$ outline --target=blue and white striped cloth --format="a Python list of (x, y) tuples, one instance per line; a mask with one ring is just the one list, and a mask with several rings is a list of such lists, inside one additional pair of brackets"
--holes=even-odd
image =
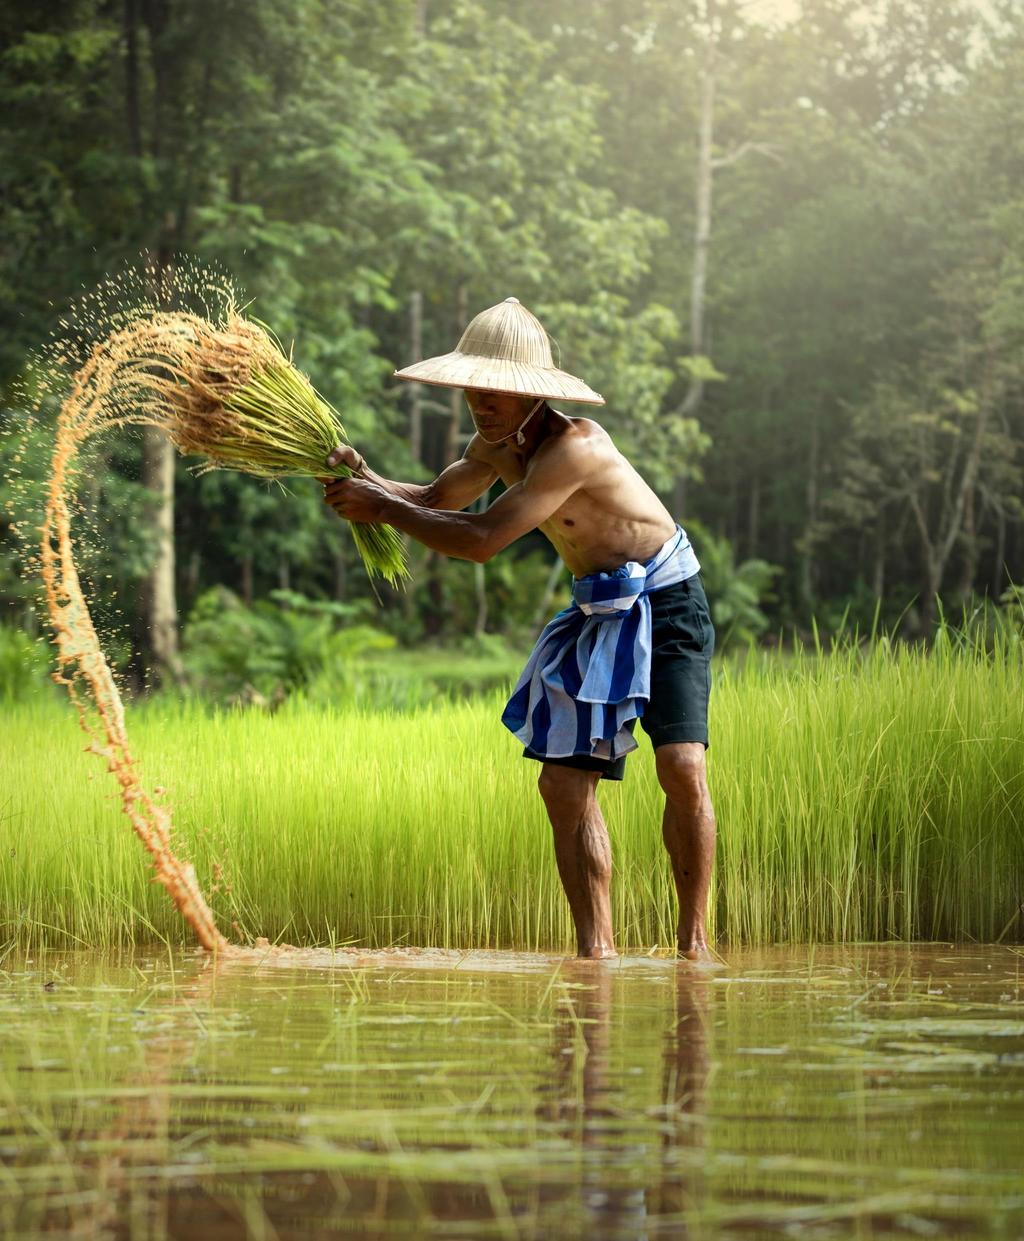
[(652, 628), (650, 594), (694, 575), (701, 568), (683, 528), (677, 524), (676, 530), (654, 556), (643, 564), (631, 561), (610, 572), (599, 572), (572, 580), (573, 603), (545, 625), (502, 715), (502, 722), (528, 748), (539, 756), (551, 758), (582, 754), (612, 760), (638, 747), (626, 723), (642, 714), (650, 695)]

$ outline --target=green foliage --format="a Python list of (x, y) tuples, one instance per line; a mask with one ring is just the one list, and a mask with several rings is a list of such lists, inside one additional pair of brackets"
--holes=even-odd
[[(450, 350), (469, 314), (513, 292), (543, 316), (563, 360), (609, 398), (594, 416), (665, 501), (686, 478), (685, 509), (733, 538), (739, 562), (777, 564), (771, 597), (754, 582), (720, 631), (759, 632), (751, 604), (773, 620), (866, 621), (879, 594), (926, 630), (932, 590), (953, 606), (1022, 572), (1024, 521), (1019, 485), (1024, 428), (1024, 197), (1013, 171), (1024, 157), (1024, 18), (1016, 5), (927, 0), (875, 7), (806, 0), (797, 19), (767, 29), (753, 4), (715, 5), (718, 39), (704, 339), (697, 349), (689, 333), (695, 250), (695, 147), (709, 24), (698, 7), (643, 0), (627, 7), (576, 0), (384, 0), (371, 6), (299, 0), (111, 6), (75, 0), (56, 6), (0, 4), (0, 235), (1, 386), (26, 369), (26, 355), (68, 311), (74, 296), (144, 248), (164, 262), (180, 251), (227, 268), (341, 415), (351, 440), (386, 478), (428, 481), (461, 445), (444, 392), (423, 391), (423, 444), (416, 460), (408, 437), (410, 389), (388, 382), (393, 365), (411, 360), (410, 298), (422, 296), (422, 352)], [(308, 487), (283, 496), (238, 479), (192, 479), (179, 468), (175, 542), (181, 612), (218, 583), (257, 597), (284, 583), (307, 595), (373, 602), (337, 522)], [(122, 600), (137, 647), (146, 627), (136, 603), (154, 551), (134, 439), (101, 453), (80, 498), (95, 527), (82, 546), (90, 581)], [(409, 602), (385, 590), (380, 626), (406, 635), (474, 632), (478, 610), (473, 571), (453, 562)], [(0, 595), (23, 610), (30, 594), (7, 530), (0, 531)], [(695, 417), (678, 413), (694, 376), (707, 384)], [(487, 623), (503, 629), (505, 606), (496, 598)], [(966, 468), (980, 427), (980, 457)]]
[(983, 595), (972, 595), (961, 602), (959, 611), (948, 619), (940, 610), (940, 627), (938, 632), (946, 641), (959, 646), (979, 646), (990, 652), (1000, 649), (1024, 650), (1024, 586), (1012, 584), (995, 601)]
[[(552, 579), (554, 556), (546, 550), (500, 556), (488, 563), (486, 575), (489, 625), (490, 631), (514, 636), (531, 644), (541, 626), (571, 601), (571, 574), (563, 564), (554, 569), (554, 589), (549, 596), (546, 607), (541, 612), (545, 591)], [(486, 636), (480, 635), (478, 643)]]
[(681, 330), (673, 312), (654, 303), (635, 313), (628, 298), (601, 289), (585, 302), (545, 304), (540, 311), (554, 336), (572, 343), (572, 364), (606, 398), (607, 406), (585, 411), (585, 415), (603, 423), (616, 444), (656, 491), (667, 492), (680, 475), (700, 479), (700, 461), (712, 442), (695, 417), (683, 417), (665, 407), (677, 373), (672, 364), (672, 352)]
[(22, 631), (11, 626), (0, 625), (0, 703), (10, 704), (19, 702), (36, 701), (45, 696), (50, 677), (50, 661), (47, 650), (39, 641), (35, 641)]
[(999, 597), (999, 602), (1006, 615), (1007, 622), (1024, 632), (1024, 585), (1012, 584)]
[(309, 600), (293, 591), (273, 590), (270, 599), (246, 608), (231, 592), (220, 586), (200, 596), (184, 629), (183, 660), (195, 687), (220, 700), (279, 702), (290, 693), (305, 687), (319, 677), (338, 674), (370, 651), (391, 649), (396, 640), (367, 624), (355, 621), (364, 609), (335, 602)]
[(691, 519), (684, 525), (696, 548), (713, 623), (716, 631), (716, 651), (751, 643), (768, 628), (769, 621), (760, 605), (772, 599), (771, 586), (773, 580), (780, 571), (779, 567), (757, 558), (747, 560), (737, 565), (733, 548), (727, 539), (713, 535), (701, 522)]
[[(156, 539), (151, 518), (155, 498), (139, 481), (141, 435), (133, 430), (90, 442), (70, 476), (66, 497), (72, 513), (76, 565), (89, 594), (94, 621), (103, 635), (106, 654), (112, 665), (124, 664), (131, 654), (122, 605), (127, 600), (129, 617), (156, 555)], [(46, 611), (38, 569), (39, 531), (42, 524), (53, 448), (54, 403), (47, 400), (37, 419), (30, 420), (16, 408), (0, 411), (0, 597), (23, 624)], [(25, 382), (32, 383), (37, 377), (30, 373)]]

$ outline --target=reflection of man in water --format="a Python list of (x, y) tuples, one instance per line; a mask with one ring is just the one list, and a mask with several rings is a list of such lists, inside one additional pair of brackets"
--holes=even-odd
[[(599, 778), (621, 780), (637, 717), (653, 742), (658, 780), (666, 796), (662, 827), (679, 897), (678, 950), (693, 960), (709, 956), (704, 920), (715, 842), (715, 822), (706, 780), (707, 712), (714, 634), (697, 560), (684, 531), (596, 421), (564, 415), (548, 399), (603, 404), (603, 399), (579, 379), (553, 366), (548, 338), (538, 320), (512, 297), (476, 316), (453, 352), (397, 371), (400, 378), (464, 389), (477, 431), (459, 459), (428, 484), (400, 483), (380, 477), (352, 447), (338, 447), (327, 460), (353, 468), (356, 478), (326, 482), (326, 501), (343, 517), (360, 522), (387, 522), (444, 555), (482, 563), (534, 528), (543, 531), (573, 575), (573, 603), (545, 627), (503, 715), (503, 722), (524, 744), (523, 756), (542, 762), (538, 785), (553, 827), (557, 864), (575, 923), (580, 957), (615, 955), (609, 900), (611, 858), (608, 834), (595, 793)], [(482, 513), (463, 512), (500, 477), (507, 489)]]
[[(553, 1031), (554, 1072), (544, 1083), (537, 1116), (567, 1141), (581, 1144), (579, 1202), (587, 1222), (586, 1236), (686, 1237), (690, 1221), (699, 1222), (704, 1194), (703, 1154), (709, 1058), (707, 1038), (709, 996), (706, 980), (690, 971), (675, 970), (674, 992), (660, 991), (675, 1003), (664, 1031), (663, 1072), (656, 1109), (638, 1109), (632, 1091), (639, 1088), (637, 1079), (628, 1078), (623, 1054), (637, 1051), (634, 1040), (612, 1047), (612, 1031), (629, 1029), (613, 1019), (613, 1003), (630, 1012), (629, 977), (587, 967), (585, 973), (562, 970), (562, 977), (571, 984), (559, 1001), (561, 1012)], [(564, 1206), (564, 1190), (556, 1181), (545, 1193), (551, 1207)], [(577, 1236), (567, 1215), (565, 1234)], [(659, 1149), (650, 1142), (652, 1130), (656, 1132)], [(646, 1014), (656, 1024), (659, 1016), (652, 1011)]]

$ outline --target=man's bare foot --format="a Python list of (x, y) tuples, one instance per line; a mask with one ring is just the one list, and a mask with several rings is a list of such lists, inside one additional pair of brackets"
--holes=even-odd
[(617, 950), (612, 946), (597, 945), (587, 948), (581, 948), (577, 955), (579, 959), (605, 959), (617, 957)]
[(680, 943), (678, 949), (679, 957), (698, 964), (711, 965), (721, 964), (719, 960), (709, 947), (706, 942), (690, 942), (686, 944)]

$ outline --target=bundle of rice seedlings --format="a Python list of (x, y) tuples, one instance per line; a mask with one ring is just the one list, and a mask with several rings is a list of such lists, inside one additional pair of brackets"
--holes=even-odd
[[(181, 452), (207, 457), (206, 469), (229, 468), (269, 479), (286, 476), (351, 477), (353, 472), (346, 466), (327, 467), (326, 458), (335, 446), (349, 442), (338, 414), (288, 358), (266, 326), (231, 311), (223, 327), (192, 318), (186, 346), (177, 335), (172, 360), (163, 365), (163, 375), (147, 375), (147, 386), (158, 390), (163, 408), (160, 420)], [(409, 575), (399, 531), (387, 524), (349, 522), (353, 539), (369, 575), (378, 574), (393, 584)]]

